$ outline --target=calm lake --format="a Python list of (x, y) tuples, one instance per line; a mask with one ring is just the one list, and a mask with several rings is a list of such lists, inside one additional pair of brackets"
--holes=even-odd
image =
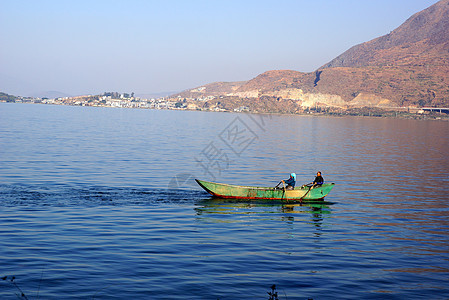
[[(0, 103), (0, 278), (0, 299), (17, 299), (22, 291), (30, 299), (266, 299), (273, 283), (281, 299), (449, 299), (449, 291), (449, 122), (373, 118), (235, 114), (185, 111), (143, 110)], [(292, 204), (214, 200), (196, 185), (194, 178), (234, 184), (272, 186), (296, 171), (298, 184), (311, 182), (317, 171), (321, 171), (326, 182), (336, 182), (335, 186), (323, 204)]]

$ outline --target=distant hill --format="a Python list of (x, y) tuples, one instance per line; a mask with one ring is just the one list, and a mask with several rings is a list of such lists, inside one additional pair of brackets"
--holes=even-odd
[(264, 97), (273, 97), (277, 99), (289, 99), (297, 101), (303, 107), (318, 105), (341, 107), (355, 107), (372, 106), (377, 107), (414, 106), (449, 106), (449, 0), (442, 0), (428, 8), (415, 14), (391, 33), (353, 47), (313, 72), (305, 73), (289, 70), (268, 71), (248, 81), (214, 83), (191, 89), (175, 95), (188, 98), (215, 96), (237, 97), (251, 101), (257, 101)]
[(62, 92), (56, 91), (44, 91), (40, 92), (32, 93), (33, 98), (34, 97), (43, 98), (49, 98), (49, 99), (69, 97), (74, 96)]
[(148, 93), (139, 93), (134, 96), (145, 99), (157, 98), (166, 97), (175, 93), (177, 92), (175, 91), (169, 91), (171, 92), (166, 92)]
[(413, 66), (415, 62), (422, 61), (426, 63), (431, 63), (439, 65), (442, 55), (448, 58), (449, 42), (449, 0), (443, 0), (430, 7), (412, 16), (391, 33), (362, 44), (357, 45), (348, 50), (325, 65), (321, 68), (346, 67), (385, 66), (387, 65), (404, 66)]
[(2, 92), (0, 92), (0, 101), (11, 102), (15, 102), (17, 98), (16, 96), (10, 95), (6, 93)]

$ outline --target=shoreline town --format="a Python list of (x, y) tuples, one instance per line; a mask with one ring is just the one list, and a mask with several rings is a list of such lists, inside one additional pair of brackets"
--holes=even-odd
[(266, 102), (272, 100), (270, 105), (266, 103), (262, 105), (256, 101), (243, 101), (234, 97), (212, 97), (198, 98), (164, 97), (147, 99), (133, 96), (134, 94), (111, 92), (106, 92), (101, 95), (90, 95), (70, 97), (64, 97), (48, 98), (12, 96), (1, 92), (0, 102), (58, 105), (102, 107), (146, 109), (185, 110), (204, 111), (260, 113), (295, 114), (302, 115), (318, 115), (351, 116), (390, 117), (396, 117), (416, 119), (426, 119), (449, 120), (449, 109), (443, 108), (398, 107), (394, 108), (363, 107), (339, 108), (324, 106), (306, 107), (308, 108), (296, 107), (292, 101), (273, 99), (266, 99)]

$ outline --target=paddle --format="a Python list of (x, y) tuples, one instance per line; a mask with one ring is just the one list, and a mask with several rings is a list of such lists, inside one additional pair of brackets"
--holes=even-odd
[(285, 182), (286, 181), (282, 180), (283, 186), (283, 192), (281, 200), (282, 200), (285, 194), (286, 189), (285, 186)]
[(313, 186), (314, 185), (310, 186), (308, 190), (300, 199), (300, 203), (302, 203), (303, 198), (307, 195)]
[(276, 189), (280, 187), (278, 186), (282, 183), (284, 183), (284, 180), (282, 180), (273, 188)]

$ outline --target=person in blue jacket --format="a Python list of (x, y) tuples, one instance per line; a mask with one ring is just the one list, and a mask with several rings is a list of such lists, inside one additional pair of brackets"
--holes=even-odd
[(283, 180), (276, 185), (276, 189), (282, 183), (284, 183), (286, 190), (293, 190), (295, 188), (296, 180), (296, 175), (295, 173), (291, 173), (289, 179), (285, 180)]

